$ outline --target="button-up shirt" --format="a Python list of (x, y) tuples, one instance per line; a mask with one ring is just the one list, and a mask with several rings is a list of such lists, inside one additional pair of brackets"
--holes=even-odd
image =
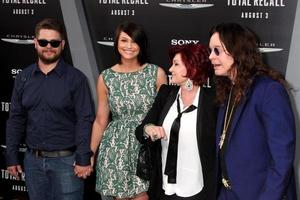
[[(166, 163), (169, 144), (170, 135), (172, 124), (178, 115), (177, 106), (177, 101), (174, 101), (163, 123), (163, 127), (165, 131), (167, 136), (167, 140), (161, 140), (162, 150), (162, 161), (163, 183), (163, 187), (165, 194), (170, 195), (176, 194), (177, 196), (184, 197), (189, 197), (194, 195), (200, 192), (204, 185), (201, 162), (198, 148), (196, 128), (197, 118), (197, 110), (198, 108), (188, 113), (184, 113), (181, 118), (181, 122), (178, 139), (178, 147), (177, 170), (177, 179), (176, 184), (172, 184), (168, 183), (168, 176), (164, 174), (165, 170)], [(193, 106), (198, 107), (199, 98), (200, 90), (200, 86), (193, 101)], [(183, 111), (188, 108), (186, 107), (185, 109), (180, 95), (181, 93), (181, 89), (179, 89), (178, 94), (179, 96), (180, 110)]]
[(90, 137), (92, 125), (94, 118), (94, 105), (92, 99), (88, 82), (84, 74), (74, 67), (66, 63), (61, 59), (55, 68), (45, 75), (39, 68), (37, 64), (33, 64), (26, 68), (16, 77), (11, 102), (10, 113), (6, 129), (7, 161), (7, 166), (19, 164), (18, 157), (18, 147), (24, 137), (27, 146), (31, 149), (50, 151), (64, 150), (71, 148), (75, 148), (77, 165), (88, 165), (91, 156), (90, 143)]

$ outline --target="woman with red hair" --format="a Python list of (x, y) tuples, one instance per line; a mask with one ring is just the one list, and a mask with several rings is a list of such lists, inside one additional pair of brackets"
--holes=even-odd
[(151, 158), (149, 165), (151, 165), (150, 186), (148, 192), (150, 199), (156, 200), (160, 199), (167, 200), (211, 200), (215, 199), (215, 159), (215, 127), (217, 110), (214, 103), (215, 95), (215, 90), (211, 82), (213, 72), (213, 68), (209, 60), (209, 51), (208, 47), (198, 44), (188, 44), (190, 45), (174, 46), (170, 49), (169, 54), (173, 64), (169, 70), (172, 76), (170, 81), (171, 85), (162, 85), (152, 107), (143, 121), (136, 129), (136, 134), (137, 138), (142, 144), (146, 144), (150, 146)]

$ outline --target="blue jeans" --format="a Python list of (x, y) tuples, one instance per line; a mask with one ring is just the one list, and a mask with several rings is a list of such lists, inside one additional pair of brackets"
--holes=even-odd
[(29, 194), (30, 200), (83, 200), (84, 184), (84, 180), (79, 178), (74, 175), (74, 168), (73, 164), (75, 160), (75, 154), (66, 157), (48, 158), (43, 158), (37, 157), (32, 153), (27, 151), (25, 154), (24, 163), (25, 177), (25, 181)]

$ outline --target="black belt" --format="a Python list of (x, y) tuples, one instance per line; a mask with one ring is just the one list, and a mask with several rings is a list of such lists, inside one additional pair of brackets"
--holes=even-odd
[(70, 149), (65, 150), (49, 151), (39, 150), (33, 149), (29, 149), (29, 152), (35, 155), (35, 157), (48, 158), (64, 157), (72, 155), (74, 152), (74, 150)]

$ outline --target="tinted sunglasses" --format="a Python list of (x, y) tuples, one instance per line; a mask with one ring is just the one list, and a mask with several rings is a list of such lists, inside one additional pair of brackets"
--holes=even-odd
[(219, 56), (221, 52), (220, 51), (219, 49), (215, 47), (215, 48), (212, 49), (211, 52), (215, 52), (213, 53), (217, 56)]
[(51, 47), (56, 48), (60, 46), (58, 45), (60, 45), (62, 41), (57, 40), (53, 40), (49, 41), (44, 39), (40, 39), (42, 40), (37, 40), (39, 45), (39, 46), (44, 47), (46, 47), (50, 42)]

